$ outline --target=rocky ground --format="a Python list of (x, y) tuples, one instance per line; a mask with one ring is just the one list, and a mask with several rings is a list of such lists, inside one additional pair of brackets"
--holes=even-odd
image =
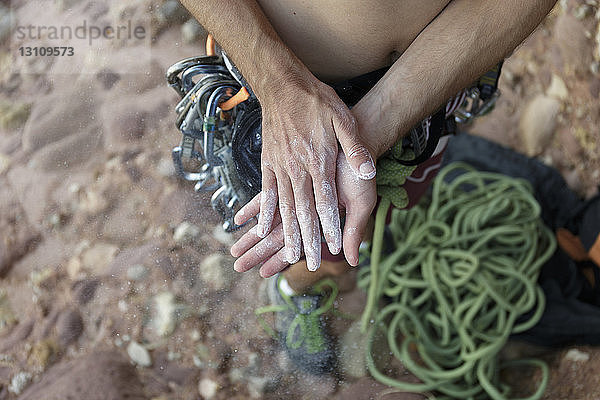
[[(235, 237), (220, 230), (218, 217), (210, 210), (208, 195), (199, 195), (174, 176), (169, 150), (180, 140), (173, 125), (176, 94), (164, 84), (164, 71), (173, 61), (201, 53), (204, 31), (173, 1), (51, 1), (47, 9), (40, 10), (23, 0), (0, 8), (0, 162), (0, 399), (157, 399), (307, 398), (368, 399), (385, 389), (352, 364), (354, 337), (346, 321), (333, 321), (333, 329), (341, 339), (346, 367), (336, 376), (318, 378), (294, 371), (285, 355), (257, 323), (253, 309), (266, 303), (261, 279), (254, 273), (234, 274), (228, 250)], [(495, 111), (467, 129), (543, 160), (561, 171), (572, 188), (586, 198), (594, 194), (600, 181), (600, 15), (597, 1), (561, 0), (540, 28), (507, 60), (500, 85), (502, 96)], [(15, 44), (10, 38), (15, 22), (33, 12), (44, 13), (45, 18), (81, 17), (94, 21), (107, 17), (148, 21), (152, 36), (150, 57), (145, 68), (136, 68), (136, 54), (147, 51), (121, 43), (108, 63), (97, 69), (99, 60), (87, 60), (90, 70), (68, 71), (65, 62), (41, 63), (25, 58), (11, 61)], [(545, 399), (600, 399), (600, 350), (593, 348), (543, 350), (514, 345), (505, 352), (537, 353), (551, 364), (551, 378)], [(340, 309), (359, 314), (365, 295), (356, 289), (339, 297)], [(516, 383), (523, 391), (535, 387), (537, 376), (520, 375)], [(418, 399), (422, 396), (395, 394), (384, 398)]]

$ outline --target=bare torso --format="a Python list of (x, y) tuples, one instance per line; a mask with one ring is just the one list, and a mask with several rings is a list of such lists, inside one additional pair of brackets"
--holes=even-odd
[(391, 64), (394, 58), (403, 52), (417, 36), (451, 0), (379, 0), (375, 1), (363, 0), (257, 0), (267, 17), (282, 39), (317, 77), (326, 81), (340, 80), (360, 75)]

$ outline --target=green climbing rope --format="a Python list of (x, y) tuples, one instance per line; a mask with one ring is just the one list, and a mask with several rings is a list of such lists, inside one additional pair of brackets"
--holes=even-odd
[[(381, 257), (385, 218), (391, 203), (389, 198), (383, 197), (377, 213), (371, 256), (371, 268), (362, 268), (359, 277), (359, 285), (369, 290), (361, 325), (368, 335), (367, 364), (370, 372), (378, 381), (402, 391), (419, 392), (435, 391), (456, 399), (506, 399), (511, 389), (500, 382), (497, 354), (511, 334), (527, 330), (540, 319), (545, 303), (543, 293), (536, 282), (541, 267), (554, 251), (556, 245), (552, 234), (540, 221), (540, 209), (526, 181), (495, 174), (476, 171), (468, 165), (457, 163), (445, 168), (434, 182), (430, 204), (406, 211), (394, 210), (390, 227), (396, 249), (385, 257)], [(385, 374), (377, 368), (372, 352), (374, 337), (379, 332), (384, 332), (391, 352), (411, 372), (421, 380), (419, 384), (403, 382)], [(528, 399), (539, 399), (544, 392), (548, 377), (548, 367), (539, 360), (519, 361), (539, 368), (543, 375), (537, 391)], [(445, 178), (457, 175), (449, 184)]]

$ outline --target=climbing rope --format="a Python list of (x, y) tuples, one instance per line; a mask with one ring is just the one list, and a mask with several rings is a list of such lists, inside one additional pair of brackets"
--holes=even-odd
[[(535, 200), (526, 181), (497, 174), (476, 171), (468, 165), (456, 163), (445, 168), (434, 182), (430, 204), (406, 211), (394, 210), (390, 227), (396, 249), (389, 255), (381, 257), (386, 217), (391, 201), (383, 194), (377, 213), (371, 255), (371, 268), (362, 268), (359, 274), (359, 287), (369, 287), (367, 303), (361, 323), (367, 334), (367, 367), (377, 380), (400, 391), (421, 392), (435, 391), (455, 399), (506, 399), (511, 389), (500, 382), (497, 354), (512, 333), (522, 332), (532, 327), (541, 317), (545, 303), (543, 293), (536, 282), (541, 267), (554, 251), (556, 246), (553, 236), (540, 220), (540, 206)], [(407, 383), (387, 375), (378, 369), (373, 354), (374, 337), (384, 332), (390, 351), (422, 383)], [(543, 394), (548, 378), (548, 367), (540, 360), (517, 361), (541, 369), (542, 378), (537, 391), (527, 399), (539, 399)], [(448, 183), (446, 178), (456, 176)]]

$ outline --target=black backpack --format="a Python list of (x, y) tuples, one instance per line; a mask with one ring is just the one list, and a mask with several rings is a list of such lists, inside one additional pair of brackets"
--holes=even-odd
[(559, 246), (554, 254), (543, 267), (538, 282), (546, 295), (546, 308), (540, 321), (532, 329), (513, 337), (544, 346), (556, 346), (572, 344), (600, 345), (600, 195), (586, 201), (579, 198), (568, 186), (558, 171), (540, 162), (482, 138), (463, 133), (452, 138), (444, 156), (444, 164), (459, 161), (463, 161), (482, 171), (488, 171), (525, 179), (531, 183), (535, 196), (542, 208), (542, 217), (546, 225), (557, 234)]

